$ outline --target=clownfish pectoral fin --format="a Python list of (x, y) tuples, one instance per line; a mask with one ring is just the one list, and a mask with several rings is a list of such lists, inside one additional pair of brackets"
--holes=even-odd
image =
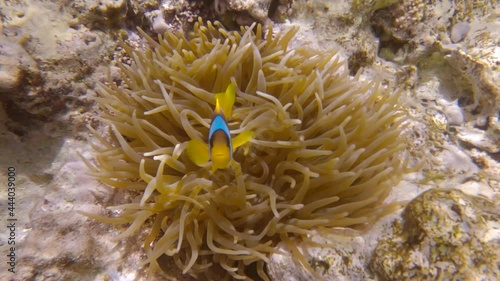
[[(254, 134), (254, 132), (252, 131), (245, 131), (236, 136), (232, 139), (232, 146), (233, 152), (239, 147), (245, 144), (251, 140)], [(248, 149), (246, 149), (244, 154), (246, 155), (248, 153)]]
[(189, 158), (192, 162), (198, 166), (200, 166), (208, 162), (209, 160), (209, 150), (208, 145), (203, 142), (199, 140), (194, 139), (189, 141), (186, 147), (186, 151)]
[(215, 94), (216, 103), (216, 107), (215, 112), (220, 115), (222, 109), (222, 111), (227, 119), (231, 118), (232, 113), (232, 109), (235, 102), (236, 92), (236, 84), (233, 82), (230, 83), (225, 92)]

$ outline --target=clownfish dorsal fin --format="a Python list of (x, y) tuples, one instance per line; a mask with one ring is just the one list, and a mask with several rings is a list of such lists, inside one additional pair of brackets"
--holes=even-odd
[(215, 94), (216, 106), (215, 110), (216, 114), (221, 114), (221, 111), (225, 118), (230, 119), (232, 115), (232, 111), (234, 103), (235, 103), (236, 91), (236, 85), (233, 81), (228, 86), (225, 92), (223, 92)]

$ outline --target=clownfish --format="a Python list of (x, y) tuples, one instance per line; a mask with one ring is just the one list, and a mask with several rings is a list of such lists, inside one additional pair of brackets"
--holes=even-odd
[(188, 142), (186, 149), (188, 156), (192, 162), (199, 166), (211, 161), (213, 172), (219, 169), (223, 169), (227, 168), (231, 165), (233, 153), (236, 149), (249, 141), (253, 136), (253, 132), (249, 131), (243, 132), (232, 139), (226, 119), (231, 117), (236, 95), (236, 86), (233, 81), (227, 88), (225, 92), (215, 94), (215, 105), (214, 116), (211, 121), (208, 138), (208, 145), (201, 141), (193, 139)]

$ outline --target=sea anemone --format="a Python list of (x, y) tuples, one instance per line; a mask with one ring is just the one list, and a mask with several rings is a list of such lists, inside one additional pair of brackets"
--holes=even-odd
[[(102, 119), (109, 125), (110, 135), (105, 137), (90, 129), (101, 144), (94, 144), (95, 162), (86, 161), (93, 175), (112, 187), (131, 190), (138, 195), (131, 203), (109, 208), (122, 211), (116, 217), (90, 216), (105, 222), (130, 225), (118, 238), (129, 237), (151, 221), (143, 246), (148, 258), (143, 262), (153, 269), (158, 269), (158, 259), (164, 255), (171, 256), (183, 273), (194, 275), (215, 268), (223, 269), (235, 279), (250, 279), (249, 268), (266, 281), (265, 265), (278, 242), (285, 241), (302, 265), (314, 273), (306, 258), (298, 251), (293, 241), (298, 238), (307, 241), (312, 230), (326, 231), (333, 227), (363, 227), (392, 211), (398, 205), (382, 203), (405, 168), (403, 153), (405, 146), (401, 128), (405, 118), (398, 104), (398, 94), (385, 90), (378, 81), (367, 82), (350, 76), (345, 63), (338, 57), (338, 50), (320, 51), (307, 47), (290, 48), (289, 44), (298, 29), (294, 27), (283, 33), (274, 33), (271, 25), (265, 34), (259, 24), (229, 32), (217, 22), (204, 24), (200, 19), (190, 33), (167, 33), (156, 40), (141, 32), (149, 45), (140, 51), (124, 45), (125, 50), (133, 61), (131, 65), (120, 65), (122, 82), (119, 86), (111, 82), (97, 85)], [(215, 104), (214, 93), (223, 92), (233, 82), (237, 88), (236, 101), (229, 124), (232, 135), (248, 130), (255, 133), (245, 149), (237, 150), (233, 155), (236, 166), (215, 171), (195, 165), (184, 150), (191, 139), (206, 142)]]

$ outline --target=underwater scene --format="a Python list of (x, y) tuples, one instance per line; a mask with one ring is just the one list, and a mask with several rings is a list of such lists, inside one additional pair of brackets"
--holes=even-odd
[(337, 281), (380, 280), (500, 280), (500, 8), (497, 0), (316, 0), (6, 0), (0, 2), (0, 230), (1, 280), (87, 280), (91, 281), (196, 280)]

